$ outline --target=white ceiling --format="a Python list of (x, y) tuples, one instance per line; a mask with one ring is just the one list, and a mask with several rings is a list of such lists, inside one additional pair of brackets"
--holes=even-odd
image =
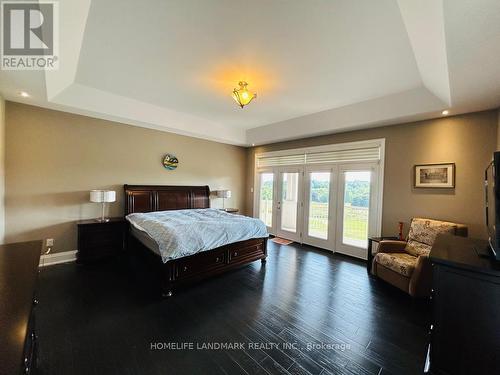
[[(450, 108), (452, 114), (500, 107), (500, 1), (496, 0), (289, 0), (210, 0), (151, 0), (144, 2), (133, 0), (69, 0), (60, 3), (60, 70), (50, 72), (0, 71), (0, 91), (6, 99), (152, 128), (240, 145), (259, 144), (314, 135), (435, 117), (444, 109)], [(257, 99), (242, 110), (233, 102), (230, 93), (240, 80), (247, 80), (250, 90), (257, 91)], [(30, 92), (28, 100), (18, 96), (20, 90)]]

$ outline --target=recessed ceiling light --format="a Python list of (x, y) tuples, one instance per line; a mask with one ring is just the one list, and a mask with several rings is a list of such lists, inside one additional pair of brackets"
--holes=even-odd
[(442, 115), (446, 115), (445, 116), (449, 114), (449, 111), (447, 110), (443, 110), (442, 113)]
[(255, 143), (252, 143), (252, 146), (255, 146)]
[(27, 92), (23, 91), (21, 91), (20, 93), (19, 91), (19, 95), (22, 97), (26, 98), (30, 96)]

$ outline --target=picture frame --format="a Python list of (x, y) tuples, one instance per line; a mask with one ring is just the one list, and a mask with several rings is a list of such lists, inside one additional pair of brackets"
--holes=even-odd
[(455, 163), (439, 163), (437, 164), (420, 164), (414, 166), (414, 188), (450, 189), (455, 189), (455, 178), (456, 168)]

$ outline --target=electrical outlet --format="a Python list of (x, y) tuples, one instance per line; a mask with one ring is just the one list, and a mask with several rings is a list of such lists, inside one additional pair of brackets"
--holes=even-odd
[(54, 240), (55, 239), (49, 238), (47, 239), (46, 240), (46, 247), (50, 247), (54, 246)]

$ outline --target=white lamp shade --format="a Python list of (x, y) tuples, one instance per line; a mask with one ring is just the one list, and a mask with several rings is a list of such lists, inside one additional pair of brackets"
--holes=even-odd
[(103, 190), (93, 190), (91, 191), (90, 192), (90, 200), (91, 202), (100, 203), (107, 202), (105, 203), (111, 202), (115, 202), (116, 200), (116, 193), (115, 191)]
[(231, 190), (218, 190), (217, 193), (217, 197), (220, 198), (230, 198), (231, 196)]

